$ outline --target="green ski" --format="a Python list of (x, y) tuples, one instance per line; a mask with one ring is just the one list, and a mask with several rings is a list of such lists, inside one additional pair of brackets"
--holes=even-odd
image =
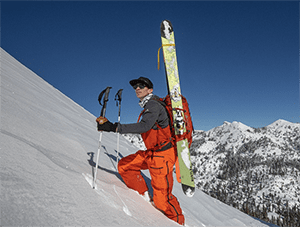
[[(166, 76), (168, 87), (168, 91), (171, 99), (172, 111), (174, 125), (175, 131), (175, 135), (179, 137), (186, 132), (186, 128), (184, 123), (180, 124), (184, 119), (184, 115), (182, 99), (180, 85), (179, 77), (176, 54), (175, 46), (174, 33), (172, 25), (170, 21), (164, 20), (161, 24), (161, 36), (164, 61)], [(182, 186), (183, 191), (187, 196), (192, 197), (195, 191), (195, 187), (191, 161), (190, 156), (189, 148), (189, 144), (187, 139), (176, 139), (176, 143), (178, 158), (180, 173), (180, 178)]]

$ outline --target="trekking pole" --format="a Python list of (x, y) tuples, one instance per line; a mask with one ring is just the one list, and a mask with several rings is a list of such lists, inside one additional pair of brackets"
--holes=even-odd
[[(118, 119), (118, 123), (120, 123), (120, 115), (121, 105), (122, 93), (123, 89), (120, 89), (115, 96), (116, 104), (118, 107), (119, 105)], [(117, 136), (117, 163), (118, 165), (119, 157), (119, 138), (120, 134), (118, 131)]]
[[(98, 99), (99, 103), (102, 107), (101, 111), (100, 116), (105, 117), (106, 107), (110, 90), (113, 87), (108, 87), (105, 89), (99, 94)], [(98, 167), (99, 157), (101, 146), (102, 137), (103, 131), (100, 131), (99, 143), (98, 144), (98, 149), (96, 161), (96, 167), (94, 177), (93, 185), (93, 189), (95, 189), (95, 185), (97, 172)], [(104, 94), (103, 103), (102, 105), (101, 101)]]

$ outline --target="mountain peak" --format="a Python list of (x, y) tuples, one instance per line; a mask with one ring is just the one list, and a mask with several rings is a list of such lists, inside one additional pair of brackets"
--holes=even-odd
[(269, 125), (270, 126), (282, 126), (294, 124), (295, 123), (292, 123), (283, 119), (279, 119)]
[(294, 134), (296, 133), (300, 133), (299, 131), (300, 125), (299, 123), (294, 123), (281, 119), (279, 119), (266, 127), (267, 130), (277, 132), (282, 132), (290, 134), (290, 133)]
[(217, 132), (221, 130), (221, 131), (225, 131), (227, 132), (235, 130), (243, 131), (247, 131), (250, 132), (254, 129), (240, 122), (234, 121), (231, 123), (227, 121), (225, 121), (224, 120), (223, 125), (216, 127), (208, 131), (213, 132)]

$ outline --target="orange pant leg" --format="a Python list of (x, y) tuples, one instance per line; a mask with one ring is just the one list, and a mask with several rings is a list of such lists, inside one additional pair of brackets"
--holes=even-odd
[(139, 192), (139, 194), (142, 194), (148, 190), (148, 188), (144, 179), (142, 175), (141, 174), (141, 170), (144, 169), (149, 169), (145, 160), (148, 157), (145, 155), (145, 151), (139, 151), (134, 154), (132, 154), (121, 159), (118, 164), (118, 169), (119, 173), (127, 186), (130, 188)]
[(184, 217), (181, 208), (177, 199), (172, 193), (173, 183), (173, 167), (175, 163), (175, 154), (174, 147), (170, 149), (165, 151), (159, 152), (155, 152), (152, 158), (147, 160), (148, 165), (151, 176), (151, 184), (153, 188), (153, 199), (155, 206), (165, 214), (169, 218), (179, 223), (180, 224), (184, 224)]

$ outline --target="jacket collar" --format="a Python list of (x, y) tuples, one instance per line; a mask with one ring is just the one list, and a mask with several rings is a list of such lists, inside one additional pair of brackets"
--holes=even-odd
[(153, 93), (149, 94), (143, 98), (143, 99), (139, 101), (139, 104), (141, 108), (144, 108), (147, 102), (152, 98), (153, 94), (151, 94)]

